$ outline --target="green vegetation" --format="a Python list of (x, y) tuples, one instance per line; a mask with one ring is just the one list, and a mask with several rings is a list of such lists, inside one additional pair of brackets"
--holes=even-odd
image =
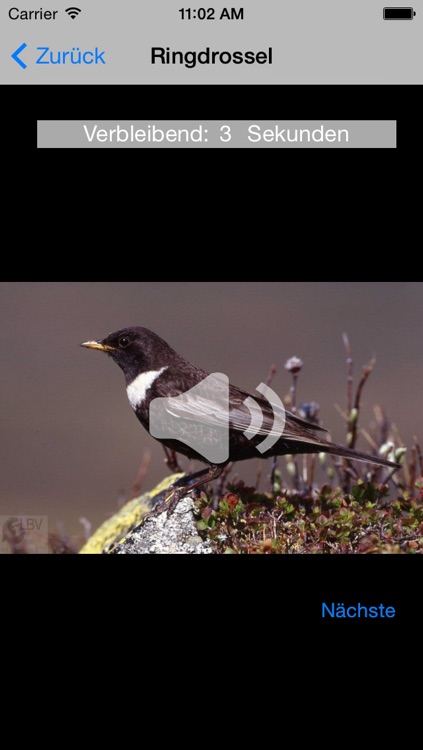
[(366, 483), (359, 480), (348, 495), (339, 488), (325, 485), (318, 491), (301, 494), (288, 490), (275, 494), (271, 493), (261, 494), (241, 484), (231, 487), (231, 491), (222, 496), (217, 512), (211, 509), (210, 502), (204, 492), (196, 502), (197, 518), (197, 527), (201, 536), (211, 540), (215, 553), (226, 554), (320, 554), (324, 553), (331, 554), (421, 554), (423, 550), (423, 478), (414, 483), (418, 495), (413, 495), (407, 490), (393, 500), (387, 500), (389, 489), (387, 484)]
[[(368, 430), (358, 427), (363, 389), (375, 365), (375, 360), (364, 366), (356, 390), (354, 386), (352, 353), (348, 336), (344, 334), (347, 376), (345, 410), (338, 408), (346, 428), (346, 445), (353, 449), (360, 434), (367, 442), (368, 451), (402, 464), (400, 470), (390, 470), (377, 466), (329, 456), (287, 456), (284, 471), (279, 471), (277, 459), (273, 459), (269, 491), (264, 493), (257, 491), (262, 479), (263, 462), (259, 461), (255, 487), (246, 487), (240, 479), (231, 484), (227, 481), (232, 467), (228, 469), (220, 484), (221, 495), (217, 512), (212, 510), (209, 499), (203, 492), (196, 503), (198, 530), (202, 537), (210, 540), (216, 554), (421, 554), (423, 550), (423, 454), (416, 438), (408, 453), (396, 428), (380, 405), (374, 407), (374, 419)], [(319, 425), (319, 406), (315, 402), (297, 406), (298, 379), (304, 362), (292, 356), (285, 365), (292, 378), (291, 390), (284, 400), (284, 407)], [(274, 364), (270, 369), (267, 381), (268, 386), (277, 370)], [(318, 467), (323, 473), (323, 485), (316, 478)], [(225, 481), (227, 493), (222, 494)]]

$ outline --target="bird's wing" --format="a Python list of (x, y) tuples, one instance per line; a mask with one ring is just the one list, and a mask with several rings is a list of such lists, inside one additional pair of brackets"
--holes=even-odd
[[(315, 430), (323, 430), (323, 428), (303, 420), (287, 411), (280, 405), (261, 397), (245, 392), (234, 386), (227, 387), (219, 378), (208, 377), (201, 394), (195, 389), (180, 393), (177, 397), (169, 398), (165, 410), (174, 417), (214, 427), (224, 428), (228, 426), (232, 430), (244, 432), (252, 427), (254, 435), (270, 435), (281, 424), (284, 438), (299, 441), (310, 441)], [(229, 414), (228, 411), (228, 394), (229, 396)]]
[(274, 430), (277, 423), (283, 424), (283, 435), (286, 440), (307, 441), (314, 437), (313, 431), (317, 430), (327, 432), (324, 428), (302, 419), (294, 415), (279, 404), (274, 402), (270, 394), (269, 400), (253, 394), (249, 394), (231, 385), (230, 390), (230, 419), (231, 427), (244, 431), (250, 426), (252, 417), (251, 409), (260, 409), (262, 421), (256, 432), (257, 435), (267, 435)]

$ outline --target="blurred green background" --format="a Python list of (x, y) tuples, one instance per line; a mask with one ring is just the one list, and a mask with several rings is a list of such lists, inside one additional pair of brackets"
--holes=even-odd
[[(279, 368), (271, 386), (283, 397), (289, 390), (290, 376), (282, 366), (294, 354), (305, 361), (298, 388), (298, 401), (316, 400), (321, 406), (320, 416), (335, 440), (344, 441), (346, 429), (334, 405), (345, 406), (346, 370), (342, 333), (348, 331), (353, 351), (356, 377), (374, 354), (377, 358), (376, 367), (365, 387), (361, 425), (367, 427), (372, 417), (374, 403), (383, 405), (408, 445), (416, 434), (423, 443), (423, 283), (274, 282), (56, 283), (29, 282), (0, 284), (1, 336), (1, 450), (0, 515), (48, 514), (50, 531), (62, 523), (70, 534), (80, 531), (79, 517), (86, 517), (94, 527), (117, 510), (118, 498), (130, 493), (143, 450), (152, 449), (152, 461), (142, 489), (150, 489), (164, 476), (163, 450), (140, 426), (127, 401), (123, 376), (116, 364), (102, 354), (78, 348), (78, 343), (129, 325), (141, 325), (154, 330), (180, 354), (208, 371), (225, 372), (233, 383), (253, 393), (258, 382), (265, 381), (272, 362)], [(243, 478), (254, 481), (256, 461), (237, 466)], [(368, 446), (361, 437), (356, 447), (366, 450)]]

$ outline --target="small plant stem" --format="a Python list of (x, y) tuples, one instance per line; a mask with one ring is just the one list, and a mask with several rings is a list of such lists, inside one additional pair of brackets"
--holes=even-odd
[(309, 481), (309, 488), (311, 492), (313, 488), (314, 477), (316, 462), (316, 454), (312, 454), (310, 458), (310, 462)]
[(416, 479), (417, 454), (417, 450), (415, 446), (412, 446), (411, 451), (411, 457), (408, 466), (408, 480), (407, 482), (409, 491), (414, 494), (415, 483)]
[[(264, 465), (264, 459), (258, 459), (256, 479), (255, 486), (255, 491), (258, 492), (260, 486)], [(276, 365), (272, 364), (270, 367), (266, 381), (266, 384), (269, 388), (277, 370)], [(277, 467), (277, 459), (275, 456), (272, 460), (272, 467), (271, 474), (272, 478), (271, 482), (273, 488), (273, 478), (274, 472)]]
[(359, 414), (361, 406), (361, 397), (363, 388), (375, 365), (375, 358), (373, 358), (368, 365), (364, 366), (362, 376), (358, 385), (354, 403), (354, 408), (356, 411), (355, 419), (351, 420), (349, 426), (351, 435), (351, 439), (349, 447), (355, 448), (355, 445), (357, 437), (357, 431)]
[(414, 438), (415, 445), (417, 450), (417, 455), (419, 462), (420, 472), (423, 477), (423, 456), (422, 451), (418, 442), (416, 438)]
[(139, 468), (132, 487), (130, 498), (131, 500), (139, 496), (142, 485), (149, 468), (151, 461), (152, 456), (150, 450), (146, 450), (141, 457)]
[(216, 492), (216, 496), (219, 500), (222, 497), (223, 491), (227, 478), (232, 470), (236, 462), (231, 462), (226, 466), (221, 475), (217, 483)]
[(351, 412), (352, 406), (353, 376), (353, 364), (352, 353), (348, 335), (347, 333), (343, 333), (343, 339), (344, 347), (346, 352), (347, 360), (346, 358), (347, 368), (347, 412), (348, 416)]

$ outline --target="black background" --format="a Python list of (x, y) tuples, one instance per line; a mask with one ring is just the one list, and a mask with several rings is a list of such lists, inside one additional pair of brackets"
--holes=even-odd
[[(302, 86), (223, 86), (217, 85), (112, 86), (43, 85), (39, 86), (2, 87), (9, 115), (8, 133), (20, 149), (31, 150), (36, 146), (36, 119), (199, 119), (392, 119), (398, 120), (398, 149), (410, 151), (415, 149), (417, 137), (412, 128), (415, 109), (421, 90), (420, 86), (362, 85)], [(13, 121), (13, 133), (9, 127)]]
[[(266, 242), (275, 250), (276, 265), (269, 277), (284, 280), (418, 279), (419, 270), (411, 250), (415, 245), (414, 218), (419, 211), (415, 175), (421, 148), (415, 113), (422, 86), (368, 86), (5, 86), (4, 150), (8, 183), (6, 223), (19, 228), (20, 235), (34, 247), (34, 222), (41, 231), (40, 252), (23, 262), (17, 254), (9, 253), (6, 278), (25, 278), (107, 280), (148, 279), (167, 280), (205, 277), (210, 280), (269, 279), (268, 264), (260, 263), (258, 255)], [(393, 119), (397, 121), (397, 149), (79, 149), (36, 149), (36, 119), (85, 119), (92, 119), (238, 119)], [(215, 242), (213, 255), (204, 266), (199, 242)], [(256, 252), (256, 263), (244, 262), (240, 254), (249, 248)], [(100, 251), (109, 246), (120, 249), (107, 261)], [(47, 261), (41, 247), (58, 248)], [(63, 240), (73, 250), (64, 257), (60, 249)], [(163, 247), (173, 255), (165, 260), (156, 253)], [(84, 263), (77, 262), (82, 250)], [(300, 249), (308, 254), (300, 259)]]

